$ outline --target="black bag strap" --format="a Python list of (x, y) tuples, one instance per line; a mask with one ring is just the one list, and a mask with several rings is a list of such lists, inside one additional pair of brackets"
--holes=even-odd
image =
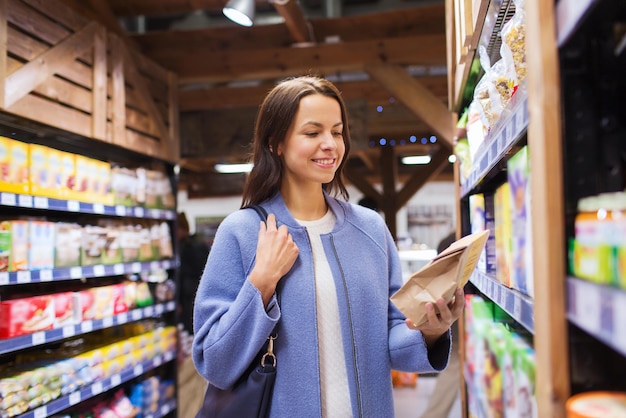
[(254, 209), (262, 220), (266, 223), (268, 215), (266, 210), (260, 205), (256, 204), (254, 205), (249, 205), (244, 207), (244, 209), (247, 208)]

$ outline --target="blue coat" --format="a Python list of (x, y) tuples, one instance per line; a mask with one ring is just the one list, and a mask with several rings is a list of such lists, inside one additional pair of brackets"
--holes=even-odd
[[(299, 256), (291, 270), (279, 283), (279, 306), (274, 298), (265, 310), (260, 293), (247, 279), (254, 265), (259, 222), (258, 214), (250, 209), (237, 211), (227, 216), (219, 226), (195, 299), (193, 357), (198, 372), (216, 387), (226, 388), (233, 384), (250, 363), (279, 319), (278, 337), (275, 343), (278, 369), (271, 410), (271, 417), (320, 417), (321, 413), (314, 273), (312, 254), (306, 230), (295, 221), (285, 205), (281, 195), (277, 195), (262, 204), (268, 212), (276, 215), (278, 223), (287, 225), (299, 250)], [(404, 317), (388, 299), (402, 284), (401, 266), (394, 241), (381, 216), (376, 211), (325, 196), (337, 220), (332, 232), (321, 237), (336, 285), (347, 369), (354, 417), (392, 417), (394, 409), (391, 376), (391, 369), (415, 372), (437, 372), (446, 367), (450, 351), (450, 335), (445, 336), (429, 353), (420, 332), (409, 329), (404, 322)]]

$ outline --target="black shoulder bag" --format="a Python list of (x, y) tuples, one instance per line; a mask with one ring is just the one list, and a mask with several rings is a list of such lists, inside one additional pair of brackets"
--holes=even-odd
[[(195, 418), (251, 418), (256, 417), (260, 418), (268, 416), (276, 374), (276, 357), (273, 351), (273, 342), (277, 335), (276, 327), (249, 367), (230, 389), (222, 390), (209, 383), (201, 408)], [(259, 205), (252, 205), (246, 207), (256, 210), (263, 222), (267, 220), (267, 212)]]

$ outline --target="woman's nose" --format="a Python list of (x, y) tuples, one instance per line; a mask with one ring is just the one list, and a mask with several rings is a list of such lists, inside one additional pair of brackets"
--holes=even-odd
[(337, 146), (335, 139), (332, 133), (333, 132), (329, 132), (325, 134), (324, 134), (322, 139), (322, 143), (321, 145), (323, 149), (335, 149)]

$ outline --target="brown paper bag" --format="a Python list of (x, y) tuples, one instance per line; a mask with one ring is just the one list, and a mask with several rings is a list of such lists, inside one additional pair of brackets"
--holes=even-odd
[(489, 235), (489, 229), (466, 236), (455, 242), (426, 265), (412, 275), (408, 280), (390, 299), (403, 314), (415, 324), (420, 325), (427, 321), (426, 308), (427, 303), (435, 303), (437, 299), (442, 298), (447, 302), (451, 302), (457, 288), (462, 288), (468, 281), (482, 251)]

